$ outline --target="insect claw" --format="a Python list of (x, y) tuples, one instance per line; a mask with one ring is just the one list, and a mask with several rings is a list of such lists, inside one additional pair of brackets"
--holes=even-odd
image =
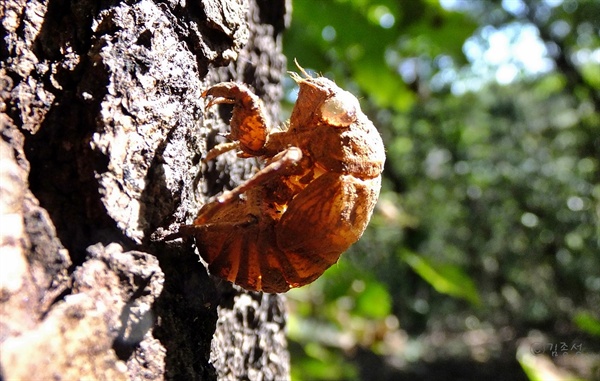
[(206, 106), (206, 108), (209, 108), (215, 105), (220, 104), (234, 104), (237, 102), (233, 99), (222, 97), (217, 97), (209, 100)]

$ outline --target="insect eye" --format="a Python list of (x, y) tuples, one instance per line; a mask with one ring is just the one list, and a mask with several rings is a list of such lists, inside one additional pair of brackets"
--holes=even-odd
[(359, 110), (359, 106), (355, 97), (346, 91), (337, 93), (332, 97), (324, 101), (320, 108), (322, 120), (328, 124), (337, 127), (346, 127), (353, 123), (356, 119), (357, 110)]

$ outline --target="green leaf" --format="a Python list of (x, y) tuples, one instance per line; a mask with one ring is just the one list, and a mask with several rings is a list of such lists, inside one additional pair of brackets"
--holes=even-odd
[(600, 336), (600, 320), (595, 317), (589, 312), (585, 311), (586, 312), (579, 312), (574, 316), (573, 321), (577, 326), (579, 328), (584, 331), (588, 333), (596, 336)]
[(365, 289), (358, 296), (356, 302), (356, 308), (358, 313), (363, 316), (370, 318), (384, 318), (391, 313), (391, 298), (386, 288), (380, 283), (371, 280), (365, 283)]
[(464, 299), (477, 306), (481, 304), (480, 297), (473, 281), (459, 266), (446, 264), (435, 264), (416, 254), (407, 250), (401, 250), (401, 259), (407, 263), (410, 267), (437, 291), (441, 293)]

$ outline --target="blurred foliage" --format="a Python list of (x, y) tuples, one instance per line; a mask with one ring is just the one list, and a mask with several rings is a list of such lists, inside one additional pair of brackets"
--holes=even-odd
[(445, 11), (440, 5), (432, 2), (416, 1), (399, 2), (394, 0), (372, 1), (337, 1), (303, 0), (293, 2), (292, 25), (285, 37), (285, 52), (288, 57), (296, 57), (303, 66), (330, 70), (337, 81), (345, 88), (349, 79), (363, 92), (367, 93), (376, 107), (390, 107), (400, 110), (407, 110), (415, 100), (415, 95), (395, 69), (404, 57), (413, 56), (424, 64), (419, 70), (434, 71), (435, 62), (431, 59), (441, 54), (450, 54), (458, 63), (467, 61), (461, 51), (463, 41), (475, 31), (476, 24), (463, 14)]
[[(540, 333), (548, 342), (581, 341), (591, 358), (574, 374), (600, 379), (600, 349), (597, 339), (600, 329), (600, 58), (600, 1), (445, 0), (441, 2), (430, 0), (294, 0), (291, 26), (283, 42), (288, 59), (330, 78), (360, 98), (362, 107), (378, 127), (388, 150), (382, 195), (366, 234), (324, 276), (311, 285), (289, 293), (291, 312), (289, 322), (293, 380), (428, 379), (427, 373), (410, 373), (421, 364), (431, 370), (436, 362), (468, 359), (492, 369), (507, 359), (514, 372), (503, 379), (525, 379), (536, 376), (536, 361), (516, 353), (520, 340)], [(477, 367), (465, 366), (458, 379), (478, 379)], [(499, 52), (494, 41), (507, 39), (506, 54)], [(529, 36), (538, 40), (537, 45), (518, 45)], [(289, 81), (288, 101), (293, 102), (293, 83)]]
[(423, 257), (421, 257), (411, 252), (404, 251), (400, 258), (406, 263), (438, 292), (466, 299), (476, 306), (481, 304), (479, 295), (472, 279), (462, 270), (460, 266), (447, 264), (442, 266), (436, 266)]

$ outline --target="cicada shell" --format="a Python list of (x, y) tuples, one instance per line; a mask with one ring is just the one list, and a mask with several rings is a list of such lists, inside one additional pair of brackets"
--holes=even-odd
[[(230, 82), (217, 84), (206, 91), (203, 95), (211, 98), (209, 105), (227, 103), (234, 104), (230, 137), (235, 140), (226, 147), (237, 149), (240, 157), (262, 157), (266, 165), (245, 183), (203, 206), (193, 224), (181, 226), (180, 234), (194, 236), (201, 256), (207, 263), (211, 273), (249, 290), (279, 293), (311, 283), (339, 259), (340, 255), (361, 237), (369, 221), (378, 198), (381, 184), (381, 173), (385, 159), (384, 147), (380, 135), (372, 123), (362, 112), (356, 98), (326, 78), (310, 76), (300, 68), (303, 76), (292, 74), (300, 89), (287, 129), (283, 131), (272, 131), (267, 127), (260, 100), (245, 85)], [(217, 147), (207, 156), (212, 157), (225, 151), (222, 147)]]

